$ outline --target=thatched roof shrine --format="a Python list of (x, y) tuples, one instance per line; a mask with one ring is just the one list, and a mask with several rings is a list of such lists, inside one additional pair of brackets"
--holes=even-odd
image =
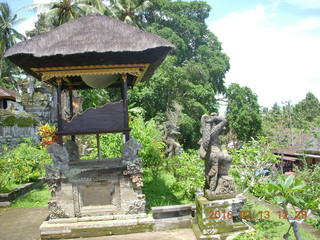
[[(168, 52), (172, 49), (173, 45), (160, 37), (151, 33), (145, 32), (137, 28), (110, 17), (98, 15), (89, 15), (68, 22), (48, 32), (41, 34), (30, 39), (19, 43), (10, 48), (5, 54), (7, 58), (33, 76), (56, 86), (56, 78), (63, 78), (62, 89), (85, 89), (90, 87), (83, 82), (81, 76), (85, 74), (87, 75), (124, 74), (128, 74), (128, 84), (131, 85), (138, 81), (144, 81), (148, 79), (164, 59)], [(110, 86), (119, 86), (120, 82), (115, 82)]]

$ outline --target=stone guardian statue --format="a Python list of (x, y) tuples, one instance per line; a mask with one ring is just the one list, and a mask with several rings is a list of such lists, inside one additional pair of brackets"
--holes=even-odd
[(221, 151), (219, 137), (222, 133), (225, 127), (227, 122), (225, 118), (218, 116), (215, 112), (210, 115), (205, 114), (201, 118), (201, 128), (202, 138), (199, 142), (200, 146), (200, 157), (205, 160), (205, 180), (204, 193), (205, 197), (209, 200), (214, 200), (231, 198), (235, 196), (235, 191), (234, 182), (232, 177), (228, 176), (228, 172), (232, 159), (230, 155), (225, 151)]

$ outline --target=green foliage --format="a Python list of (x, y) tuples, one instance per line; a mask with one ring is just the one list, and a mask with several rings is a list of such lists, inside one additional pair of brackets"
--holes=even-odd
[[(305, 184), (303, 184), (301, 179), (297, 178), (293, 175), (290, 175), (287, 177), (283, 175), (279, 175), (276, 181), (272, 182), (268, 184), (268, 189), (270, 196), (272, 196), (275, 202), (278, 204), (286, 207), (288, 203), (305, 208), (307, 203), (305, 202), (300, 193), (308, 188)], [(288, 209), (283, 209), (286, 210)]]
[(246, 87), (241, 87), (240, 85), (233, 83), (228, 88), (227, 92), (228, 104), (226, 113), (226, 117), (228, 121), (228, 126), (232, 132), (236, 134), (238, 140), (243, 141), (247, 141), (256, 136), (260, 132), (261, 128), (261, 123), (260, 108), (258, 103), (256, 94), (253, 93), (250, 88)]
[(150, 169), (145, 169), (143, 176), (144, 185), (142, 189), (143, 192), (146, 196), (147, 204), (147, 208), (150, 212), (151, 207), (160, 206), (175, 205), (185, 203), (184, 199), (182, 199), (178, 196), (182, 196), (177, 191), (173, 191), (171, 186), (175, 183), (176, 180), (173, 175), (167, 172), (162, 172), (158, 176), (154, 176)]
[(192, 200), (195, 192), (202, 189), (204, 185), (204, 161), (200, 159), (198, 151), (192, 150), (187, 151), (189, 152), (184, 152), (171, 158), (168, 158), (168, 162), (167, 165), (169, 170), (173, 175), (176, 181), (173, 183), (171, 188), (175, 191), (181, 192), (183, 193), (183, 197)]
[(313, 94), (309, 92), (304, 99), (295, 105), (293, 105), (289, 102), (285, 102), (281, 107), (276, 102), (271, 109), (265, 109), (263, 113), (263, 134), (267, 136), (274, 136), (280, 142), (287, 142), (288, 144), (292, 144), (292, 138), (290, 135), (288, 138), (288, 131), (295, 133), (296, 132), (302, 131), (306, 133), (312, 132), (314, 129), (318, 129), (320, 122), (320, 103), (318, 99)]
[(46, 187), (32, 191), (32, 192), (14, 201), (11, 207), (16, 208), (30, 208), (47, 207), (48, 205), (48, 201), (51, 200), (51, 193), (48, 188), (47, 185)]
[(151, 170), (156, 177), (164, 163), (163, 160), (164, 156), (165, 144), (162, 140), (162, 133), (158, 130), (156, 122), (154, 120), (150, 120), (146, 122), (144, 122), (143, 118), (139, 117), (140, 118), (135, 118), (130, 122), (130, 126), (132, 129), (131, 133), (137, 140), (142, 146), (141, 151), (140, 149), (139, 154), (143, 160), (143, 165)]
[(20, 23), (23, 19), (18, 19), (16, 14), (13, 14), (10, 8), (8, 3), (2, 2), (0, 4), (0, 85), (9, 88), (17, 88), (17, 83), (16, 79), (13, 75), (19, 74), (20, 70), (16, 66), (6, 59), (3, 58), (4, 53), (19, 40), (25, 39), (25, 37), (14, 29), (14, 26)]
[(173, 43), (176, 47), (173, 51), (173, 56), (167, 58), (165, 61), (155, 73), (149, 82), (136, 85), (129, 95), (130, 102), (136, 106), (140, 106), (146, 110), (146, 119), (155, 118), (162, 121), (165, 120), (165, 113), (176, 102), (183, 107), (183, 116), (179, 125), (182, 134), (179, 140), (186, 148), (198, 148), (197, 143), (200, 137), (200, 125), (199, 120), (203, 114), (217, 111), (217, 104), (214, 94), (224, 92), (224, 77), (229, 68), (229, 59), (221, 50), (221, 45), (217, 38), (208, 30), (205, 20), (209, 15), (210, 10), (210, 6), (204, 2), (198, 1), (183, 1), (155, 0), (151, 6), (145, 10), (143, 14), (146, 20), (143, 29), (159, 35)]
[(302, 169), (295, 169), (296, 172), (300, 179), (303, 179), (303, 181), (308, 187), (307, 189), (300, 193), (300, 196), (304, 199), (309, 203), (308, 207), (312, 210), (315, 215), (316, 213), (319, 217), (320, 215), (320, 211), (319, 207), (320, 201), (320, 165), (316, 165), (312, 167), (309, 167), (306, 166)]
[(126, 23), (134, 25), (138, 27), (142, 27), (143, 22), (143, 18), (141, 13), (147, 8), (152, 5), (152, 1), (146, 0), (110, 0), (109, 16), (111, 14), (112, 16), (117, 18)]
[[(150, 169), (154, 175), (158, 175), (160, 169), (163, 165), (163, 161), (165, 145), (162, 141), (162, 133), (157, 129), (157, 125), (155, 121), (151, 120), (144, 122), (143, 117), (136, 117), (131, 120), (129, 124), (132, 129), (130, 135), (135, 138), (142, 146), (139, 152), (139, 156), (143, 159), (143, 163), (144, 167)], [(100, 136), (101, 153), (103, 158), (112, 158), (121, 156), (122, 138), (122, 134), (105, 134)], [(97, 158), (96, 140), (94, 136), (92, 136), (90, 141), (93, 149), (87, 158), (92, 159)]]
[(106, 89), (89, 89), (85, 90), (80, 90), (79, 93), (81, 97), (83, 100), (82, 106), (83, 110), (85, 110), (89, 108), (94, 108), (103, 105), (108, 102), (110, 102), (110, 98), (109, 93)]
[(304, 128), (311, 127), (313, 122), (318, 118), (320, 117), (320, 104), (319, 100), (315, 97), (315, 95), (310, 92), (309, 91), (306, 95), (305, 99), (304, 99), (294, 106), (293, 109), (294, 126), (298, 128)]
[(274, 164), (279, 162), (278, 157), (272, 153), (272, 151), (276, 145), (275, 143), (264, 137), (260, 137), (256, 140), (252, 140), (243, 144), (241, 148), (232, 150), (231, 152), (233, 159), (233, 168), (230, 173), (233, 175), (238, 186), (242, 189), (247, 188), (251, 188), (258, 183), (262, 184), (264, 183), (260, 182), (267, 178), (264, 173), (267, 171), (274, 171), (272, 168)]
[(307, 219), (306, 222), (310, 224), (315, 228), (319, 230), (320, 230), (320, 218), (319, 216), (315, 216), (317, 217)]
[[(252, 227), (254, 227), (255, 231), (241, 235), (240, 235), (234, 239), (236, 240), (283, 240), (283, 235), (288, 231), (287, 220), (279, 218), (279, 213), (272, 208), (258, 201), (253, 202), (251, 201), (246, 201), (246, 206), (241, 210), (251, 213), (255, 218), (246, 219)], [(306, 230), (301, 229), (301, 234), (303, 239), (308, 240), (315, 240), (318, 239)], [(292, 235), (287, 239), (291, 240), (295, 239)], [(269, 212), (270, 217), (268, 218), (266, 217)]]
[(19, 144), (16, 148), (6, 151), (0, 158), (0, 191), (6, 190), (7, 185), (11, 183), (19, 184), (37, 180), (45, 174), (44, 165), (50, 161), (49, 155), (46, 149), (37, 147), (31, 143), (31, 140), (26, 140), (26, 142)]

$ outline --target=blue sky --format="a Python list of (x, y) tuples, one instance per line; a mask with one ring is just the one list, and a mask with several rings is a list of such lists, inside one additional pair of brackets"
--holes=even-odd
[[(320, 100), (320, 0), (206, 0), (213, 7), (207, 22), (210, 30), (217, 35), (222, 44), (224, 50), (230, 58), (231, 68), (226, 77), (226, 85), (235, 82), (249, 87), (259, 96), (259, 103), (264, 106), (270, 106), (275, 102), (291, 101), (295, 103), (303, 99), (308, 91), (313, 92)], [(21, 32), (32, 29), (36, 17), (30, 12), (19, 12), (19, 17), (27, 17), (26, 21), (16, 28)], [(26, 5), (42, 2), (46, 2), (49, 0), (7, 0), (14, 12)]]

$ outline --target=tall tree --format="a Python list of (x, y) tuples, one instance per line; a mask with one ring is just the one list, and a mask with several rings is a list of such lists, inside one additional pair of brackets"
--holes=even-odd
[(309, 92), (306, 95), (305, 99), (302, 100), (294, 106), (293, 110), (294, 118), (294, 123), (295, 127), (302, 128), (308, 128), (312, 126), (314, 121), (320, 117), (320, 103), (316, 96), (313, 93)]
[(178, 103), (183, 107), (182, 116), (180, 121), (181, 137), (180, 141), (187, 147), (198, 148), (197, 142), (200, 138), (200, 119), (202, 114), (210, 112), (217, 111), (218, 104), (215, 98), (216, 93), (221, 93), (225, 91), (224, 82), (224, 77), (229, 68), (229, 58), (222, 51), (221, 44), (213, 33), (208, 30), (205, 20), (209, 15), (210, 10), (210, 6), (204, 2), (196, 1), (185, 2), (187, 1), (155, 0), (151, 6), (144, 11), (143, 15), (146, 20), (146, 24), (142, 27), (146, 30), (159, 35), (173, 43), (176, 47), (172, 53), (156, 72), (149, 82), (139, 84), (131, 91), (130, 100), (133, 105), (142, 106), (146, 111), (146, 115), (147, 119), (155, 117), (160, 120), (165, 120), (165, 113), (172, 105), (174, 101)]
[(247, 87), (242, 87), (238, 84), (234, 83), (228, 87), (227, 92), (228, 104), (227, 106), (226, 117), (228, 121), (229, 129), (236, 134), (238, 140), (243, 141), (247, 141), (256, 136), (260, 132), (261, 128), (261, 121), (260, 108), (257, 99), (257, 95), (253, 93), (251, 89)]
[(23, 20), (22, 19), (18, 19), (17, 15), (12, 13), (8, 3), (0, 3), (0, 61), (0, 81), (1, 85), (5, 85), (7, 87), (12, 88), (16, 88), (16, 83), (13, 74), (17, 74), (19, 71), (17, 67), (16, 67), (10, 62), (3, 58), (5, 51), (15, 44), (19, 40), (23, 40), (25, 37), (14, 29), (15, 24), (16, 25)]

